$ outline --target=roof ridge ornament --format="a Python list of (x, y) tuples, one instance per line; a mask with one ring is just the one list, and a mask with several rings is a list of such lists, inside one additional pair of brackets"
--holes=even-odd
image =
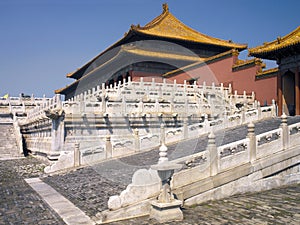
[(169, 8), (167, 3), (163, 3), (162, 5), (163, 9), (163, 13), (168, 12), (169, 12)]
[(137, 25), (131, 24), (130, 29), (133, 30), (137, 27), (135, 26)]
[(277, 38), (277, 44), (280, 44), (281, 42), (281, 37), (279, 35)]

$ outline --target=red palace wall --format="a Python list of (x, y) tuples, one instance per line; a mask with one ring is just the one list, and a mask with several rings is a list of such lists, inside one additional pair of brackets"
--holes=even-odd
[(225, 86), (232, 85), (233, 90), (237, 90), (238, 94), (243, 94), (244, 90), (248, 94), (254, 91), (256, 98), (262, 105), (266, 103), (270, 105), (273, 99), (277, 101), (277, 80), (276, 76), (271, 77), (267, 78), (256, 79), (257, 71), (261, 70), (261, 64), (256, 65), (255, 62), (244, 65), (244, 67), (240, 66), (233, 70), (233, 66), (237, 60), (237, 56), (232, 56), (215, 62), (198, 67), (194, 69), (190, 70), (168, 77), (168, 79), (173, 80), (177, 79), (177, 83), (183, 83), (184, 80), (196, 79), (198, 84), (201, 84), (205, 81), (207, 85), (211, 85), (212, 82), (219, 85), (221, 82)]

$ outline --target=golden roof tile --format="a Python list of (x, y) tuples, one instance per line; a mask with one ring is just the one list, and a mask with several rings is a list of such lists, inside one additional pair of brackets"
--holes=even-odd
[(187, 26), (176, 18), (173, 14), (169, 12), (168, 7), (165, 3), (163, 6), (163, 13), (154, 19), (143, 27), (139, 26), (132, 26), (131, 29), (132, 30), (148, 35), (176, 39), (195, 42), (204, 44), (215, 45), (230, 48), (234, 48), (242, 50), (247, 48), (247, 44), (240, 44), (234, 43), (230, 40), (228, 41), (212, 37), (201, 33)]
[(113, 57), (93, 70), (89, 72), (89, 73), (70, 84), (65, 87), (55, 90), (56, 94), (65, 92), (68, 89), (72, 87), (77, 84), (97, 70), (99, 70), (110, 64), (112, 64), (117, 61), (122, 59), (126, 55), (129, 60), (131, 55), (132, 56), (138, 56), (158, 58), (174, 60), (186, 61), (191, 62), (200, 62), (204, 60), (204, 59), (197, 56), (189, 55), (172, 54), (172, 53), (161, 52), (139, 48), (135, 46), (123, 45), (120, 49), (118, 53)]
[(296, 45), (300, 43), (300, 26), (295, 29), (295, 30), (283, 37), (279, 37), (275, 40), (271, 42), (264, 43), (263, 45), (252, 48), (249, 49), (249, 55), (260, 57), (261, 57), (266, 54), (271, 53), (278, 50), (286, 48), (290, 46)]
[(153, 36), (164, 38), (168, 38), (186, 41), (190, 41), (203, 44), (219, 46), (231, 49), (243, 50), (247, 48), (247, 44), (237, 44), (230, 41), (223, 40), (205, 35), (205, 34), (200, 33), (185, 25), (169, 12), (168, 5), (163, 3), (163, 13), (154, 19), (143, 27), (139, 25), (136, 26), (132, 25), (128, 32), (125, 33), (124, 37), (123, 37), (87, 63), (78, 70), (68, 74), (67, 75), (68, 78), (73, 78), (78, 79), (84, 74), (84, 70), (92, 63), (98, 58), (110, 50), (116, 47), (127, 43), (130, 38), (137, 33)]
[(262, 76), (271, 74), (276, 73), (277, 73), (279, 69), (277, 68), (279, 67), (274, 67), (276, 68), (273, 68), (261, 71), (256, 74), (258, 76)]
[(152, 50), (148, 50), (135, 47), (129, 47), (125, 45), (124, 45), (121, 47), (122, 51), (130, 53), (134, 55), (144, 56), (149, 57), (153, 57), (159, 59), (159, 58), (168, 59), (179, 60), (197, 62), (202, 61), (205, 59), (195, 55), (191, 55), (175, 54), (165, 52), (161, 52)]

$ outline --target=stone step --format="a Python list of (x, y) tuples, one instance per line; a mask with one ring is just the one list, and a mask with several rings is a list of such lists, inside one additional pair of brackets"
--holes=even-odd
[(12, 124), (10, 125), (4, 124), (0, 124), (0, 158), (4, 159), (5, 158), (9, 158), (19, 156), (19, 150), (17, 144), (16, 138), (14, 133), (14, 129)]
[(17, 149), (17, 148), (16, 144), (15, 146), (5, 147), (0, 147), (0, 151), (11, 150)]
[(9, 151), (0, 151), (0, 155), (4, 155), (5, 154), (10, 155), (14, 155), (18, 154), (18, 151), (15, 149), (13, 149)]
[(15, 140), (15, 137), (10, 136), (4, 137), (2, 136), (0, 139), (0, 141), (8, 141)]
[(0, 138), (0, 143), (9, 143), (16, 140), (14, 137), (9, 137), (5, 138)]
[(5, 152), (3, 153), (7, 152), (10, 153), (8, 152), (13, 152), (17, 151), (17, 148), (10, 148), (8, 149), (0, 149), (0, 152)]
[(14, 148), (18, 145), (15, 143), (8, 143), (4, 144), (6, 143), (1, 143), (0, 145), (0, 149), (9, 149)]

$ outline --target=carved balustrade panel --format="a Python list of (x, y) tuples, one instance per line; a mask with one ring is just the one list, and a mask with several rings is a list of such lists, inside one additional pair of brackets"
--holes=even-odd
[(218, 147), (218, 164), (219, 172), (242, 165), (249, 162), (249, 138), (248, 140), (247, 138), (242, 140), (225, 145)]
[(289, 140), (291, 148), (293, 146), (300, 145), (300, 123), (295, 123), (297, 124), (290, 125), (289, 128)]
[(282, 129), (280, 128), (273, 130), (256, 136), (257, 146), (257, 158), (265, 157), (271, 154), (273, 154), (277, 152), (282, 151), (283, 147), (282, 138)]

